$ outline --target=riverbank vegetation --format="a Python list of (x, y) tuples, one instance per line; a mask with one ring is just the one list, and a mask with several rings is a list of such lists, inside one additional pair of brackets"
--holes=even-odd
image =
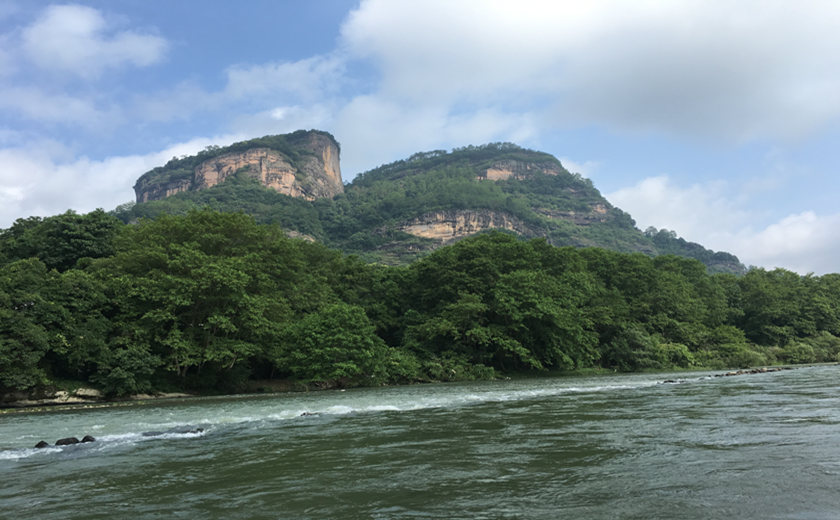
[(255, 380), (287, 380), (299, 385), (327, 387), (487, 378), (512, 373), (605, 368), (623, 371), (701, 367), (715, 368), (836, 361), (840, 351), (840, 274), (802, 276), (786, 270), (752, 269), (744, 275), (710, 274), (698, 260), (666, 255), (657, 257), (592, 248), (551, 247), (544, 239), (524, 240), (499, 232), (478, 235), (437, 250), (405, 267), (375, 265), (312, 242), (288, 238), (279, 227), (259, 224), (248, 215), (196, 209), (182, 216), (163, 216), (128, 226), (102, 211), (18, 220), (11, 228), (0, 231), (0, 393), (27, 392), (69, 379), (92, 385), (113, 396), (163, 389), (235, 391)]

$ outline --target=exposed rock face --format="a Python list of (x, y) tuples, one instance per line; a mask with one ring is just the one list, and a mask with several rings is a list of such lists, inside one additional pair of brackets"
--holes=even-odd
[(449, 210), (429, 213), (405, 223), (400, 227), (401, 231), (420, 237), (433, 239), (445, 242), (458, 239), (483, 231), (491, 229), (503, 229), (527, 236), (533, 235), (530, 229), (519, 220), (503, 212), (484, 210)]
[(573, 211), (575, 210), (564, 211), (542, 208), (535, 208), (535, 211), (552, 219), (568, 220), (577, 225), (584, 226), (599, 222), (606, 222), (609, 218), (607, 206), (599, 203), (591, 206), (589, 211)]
[(157, 200), (165, 198), (180, 192), (191, 190), (192, 183), (192, 179), (180, 179), (174, 181), (144, 186), (140, 189), (135, 185), (135, 190), (137, 198), (137, 202), (146, 202), (150, 200)]
[(313, 131), (291, 134), (288, 144), (300, 152), (294, 159), (275, 149), (257, 146), (248, 149), (223, 153), (199, 163), (195, 168), (191, 178), (169, 178), (162, 181), (152, 181), (146, 176), (140, 178), (135, 186), (137, 202), (144, 202), (161, 199), (184, 191), (206, 189), (225, 181), (228, 177), (241, 172), (258, 180), (265, 186), (284, 194), (309, 200), (332, 197), (344, 191), (340, 169), (338, 144), (327, 134)]
[(340, 153), (338, 145), (332, 137), (322, 133), (310, 132), (297, 140), (297, 145), (310, 152), (313, 156), (304, 159), (301, 170), (310, 177), (310, 181), (316, 186), (313, 190), (316, 194), (319, 189), (323, 190), (323, 195), (315, 195), (315, 197), (332, 197), (344, 191), (340, 168)]
[(286, 234), (289, 238), (299, 239), (314, 243), (314, 242), (318, 242), (316, 238), (310, 235), (294, 230), (284, 230)]
[[(511, 231), (521, 235), (531, 237), (541, 235), (541, 233), (535, 232), (519, 219), (505, 212), (486, 210), (449, 210), (429, 213), (404, 223), (398, 228), (402, 231), (415, 236), (437, 240), (444, 243), (455, 240), (484, 231), (492, 229), (501, 229)], [(602, 204), (595, 204), (589, 212), (579, 211), (536, 210), (542, 214), (553, 219), (569, 220), (578, 225), (588, 225), (598, 222), (605, 222), (608, 218), (608, 208)]]
[(477, 175), (477, 179), (494, 181), (514, 179), (517, 180), (522, 180), (532, 176), (536, 173), (540, 173), (550, 175), (559, 175), (562, 171), (558, 164), (546, 163), (538, 163), (508, 160), (503, 160), (495, 163), (485, 170)]
[(243, 170), (266, 186), (286, 195), (311, 199), (315, 198), (305, 194), (296, 178), (297, 169), (291, 164), (285, 155), (267, 148), (256, 148), (243, 152), (226, 154), (201, 163), (195, 170), (193, 185), (195, 189), (205, 189), (219, 184), (235, 173)]

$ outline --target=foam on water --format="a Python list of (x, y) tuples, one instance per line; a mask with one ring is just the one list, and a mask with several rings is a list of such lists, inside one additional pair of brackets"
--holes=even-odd
[[(322, 392), (311, 394), (287, 394), (270, 397), (234, 397), (229, 399), (184, 401), (175, 405), (145, 406), (128, 410), (104, 409), (79, 411), (73, 414), (62, 414), (61, 428), (39, 432), (25, 431), (26, 425), (14, 426), (8, 415), (0, 425), (0, 442), (12, 440), (16, 446), (0, 446), (0, 460), (16, 460), (59, 453), (67, 449), (79, 449), (80, 445), (37, 449), (20, 445), (30, 444), (33, 438), (49, 439), (95, 433), (97, 441), (84, 446), (93, 453), (150, 441), (197, 438), (211, 433), (216, 429), (258, 423), (263, 427), (319, 416), (341, 417), (361, 413), (394, 413), (433, 409), (450, 409), (496, 402), (511, 402), (550, 397), (577, 396), (583, 394), (628, 391), (652, 387), (662, 383), (661, 375), (657, 378), (636, 375), (632, 376), (537, 380), (362, 389), (352, 391)], [(706, 378), (697, 377), (679, 382), (696, 382)]]

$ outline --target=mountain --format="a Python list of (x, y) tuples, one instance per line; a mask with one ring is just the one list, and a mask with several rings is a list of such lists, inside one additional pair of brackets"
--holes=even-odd
[(192, 208), (207, 206), (224, 211), (244, 211), (262, 222), (277, 223), (293, 235), (312, 239), (371, 261), (393, 264), (405, 264), (439, 247), (480, 232), (497, 229), (528, 238), (540, 237), (557, 246), (597, 247), (649, 255), (671, 254), (698, 259), (712, 272), (744, 273), (746, 268), (732, 254), (711, 251), (698, 244), (685, 241), (670, 231), (651, 228), (642, 233), (628, 214), (610, 204), (586, 177), (567, 171), (554, 156), (505, 142), (417, 153), (408, 158), (362, 173), (346, 186), (340, 185), (339, 145), (327, 132), (299, 131), (288, 135), (268, 136), (223, 147), (211, 147), (196, 156), (178, 158), (143, 175), (135, 186), (138, 202), (134, 206), (117, 208), (116, 214), (125, 221), (167, 213), (181, 214)]

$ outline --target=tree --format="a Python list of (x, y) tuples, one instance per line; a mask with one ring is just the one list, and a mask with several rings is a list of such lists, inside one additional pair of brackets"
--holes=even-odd
[(583, 305), (590, 295), (588, 281), (584, 275), (567, 274), (560, 278), (548, 276), (542, 271), (518, 270), (501, 277), (492, 291), (491, 322), (501, 329), (507, 340), (502, 346), (513, 347), (513, 352), (498, 352), (496, 356), (498, 368), (505, 368), (505, 358), (513, 362), (513, 367), (569, 369), (590, 365), (597, 356), (595, 350), (597, 339), (583, 310)]
[(51, 326), (61, 322), (64, 314), (63, 309), (45, 297), (44, 292), (54, 277), (38, 259), (28, 259), (14, 262), (0, 267), (0, 390), (25, 390), (47, 383), (47, 373), (43, 359), (57, 338)]
[(761, 269), (753, 269), (738, 281), (741, 289), (743, 316), (739, 324), (748, 339), (761, 345), (772, 346), (784, 346), (795, 338), (798, 332), (811, 333), (815, 332), (812, 320), (804, 319), (801, 313), (805, 298), (801, 291), (802, 285), (799, 274), (781, 269), (769, 271)]
[(72, 211), (68, 211), (63, 214), (45, 218), (33, 217), (26, 219), (18, 219), (12, 227), (0, 233), (0, 243), (10, 260), (37, 257), (48, 267), (63, 271), (72, 268), (81, 258), (101, 258), (113, 255), (113, 240), (122, 224), (118, 219), (105, 213), (101, 208), (85, 215), (79, 215)]
[(241, 214), (225, 214), (206, 211), (194, 211), (182, 217), (165, 217), (127, 229), (118, 242), (118, 254), (98, 266), (100, 274), (108, 279), (122, 313), (117, 318), (123, 325), (114, 341), (124, 345), (146, 345), (148, 352), (160, 357), (165, 368), (184, 378), (191, 369), (199, 371), (208, 363), (221, 370), (228, 370), (264, 352), (290, 313), (288, 303), (279, 292), (280, 285), (293, 279), (298, 267), (283, 264), (283, 260), (296, 256), (295, 249), (280, 232), (271, 228), (257, 226), (253, 219)]
[(386, 378), (387, 345), (376, 335), (374, 328), (361, 308), (343, 303), (334, 303), (307, 315), (300, 320), (287, 326), (275, 351), (274, 359), (279, 370), (297, 380), (307, 383), (321, 383), (331, 386), (343, 386), (379, 383)]

